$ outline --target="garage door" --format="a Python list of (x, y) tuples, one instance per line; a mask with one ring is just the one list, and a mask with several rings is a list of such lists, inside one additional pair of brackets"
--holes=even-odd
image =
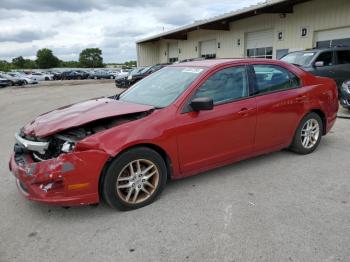
[(177, 61), (178, 61), (178, 56), (179, 54), (178, 43), (176, 42), (172, 43), (169, 43), (168, 46), (168, 62), (173, 63)]
[(246, 34), (246, 56), (248, 57), (259, 58), (268, 58), (272, 59), (273, 51), (273, 30), (264, 30), (266, 31), (251, 32)]
[(207, 41), (202, 41), (200, 44), (200, 55), (201, 57), (210, 58), (216, 58), (216, 40), (211, 40)]
[(329, 30), (315, 32), (315, 37), (316, 47), (319, 48), (324, 48), (338, 46), (350, 46), (350, 27), (346, 27), (348, 28), (341, 28)]

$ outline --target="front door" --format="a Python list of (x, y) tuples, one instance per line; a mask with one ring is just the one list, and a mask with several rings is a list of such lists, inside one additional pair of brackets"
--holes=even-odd
[[(330, 78), (335, 79), (334, 65), (335, 63), (334, 52), (332, 51), (325, 51), (327, 52), (323, 52), (315, 59), (314, 63), (314, 69), (313, 74), (317, 76), (325, 77), (329, 77)], [(316, 67), (315, 63), (317, 63), (318, 62), (323, 62), (323, 66), (319, 67)]]
[(226, 68), (212, 74), (197, 90), (193, 98), (198, 97), (209, 97), (213, 98), (214, 104), (214, 109), (209, 111), (203, 111), (197, 112), (191, 111), (179, 114), (177, 118), (178, 127), (178, 147), (181, 171), (186, 173), (191, 172), (198, 172), (230, 160), (234, 161), (252, 152), (254, 141), (256, 118), (256, 105), (255, 98), (249, 98), (249, 82), (246, 67), (244, 66)]

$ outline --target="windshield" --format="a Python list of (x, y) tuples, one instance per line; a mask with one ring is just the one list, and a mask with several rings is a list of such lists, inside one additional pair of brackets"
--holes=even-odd
[(140, 104), (144, 104), (153, 106), (157, 108), (162, 108), (168, 106), (178, 98), (188, 87), (204, 70), (203, 68), (166, 67), (145, 78), (140, 81), (127, 91), (120, 95), (119, 99), (122, 101)]
[(281, 60), (288, 63), (295, 64), (301, 66), (305, 66), (309, 65), (316, 53), (314, 52), (295, 52), (288, 54), (280, 59)]
[(139, 71), (140, 74), (146, 73), (151, 67), (150, 65), (149, 67), (147, 67)]
[(135, 69), (131, 71), (130, 70), (130, 75), (134, 75), (138, 73), (144, 69), (145, 68), (137, 68)]

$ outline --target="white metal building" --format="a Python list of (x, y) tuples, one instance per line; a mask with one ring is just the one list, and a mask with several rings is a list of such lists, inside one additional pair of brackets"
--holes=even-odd
[(137, 46), (138, 66), (145, 66), (201, 57), (214, 58), (239, 58), (243, 57), (278, 58), (290, 51), (309, 49), (315, 47), (323, 47), (341, 45), (350, 45), (350, 0), (272, 0), (207, 20), (196, 22), (192, 24), (138, 41)]

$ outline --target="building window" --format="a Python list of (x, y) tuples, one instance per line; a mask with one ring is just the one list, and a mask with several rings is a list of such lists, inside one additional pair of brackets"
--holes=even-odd
[(178, 58), (176, 57), (172, 58), (169, 58), (169, 63), (174, 63), (178, 61)]
[(247, 57), (254, 58), (263, 58), (272, 59), (273, 53), (273, 48), (271, 47), (262, 47), (264, 48), (259, 48), (247, 49)]
[(322, 48), (339, 47), (345, 47), (350, 46), (350, 38), (346, 38), (344, 39), (328, 40), (324, 41), (320, 41), (316, 42), (316, 47), (318, 48)]
[(201, 57), (207, 59), (215, 59), (216, 58), (216, 54), (202, 54)]

